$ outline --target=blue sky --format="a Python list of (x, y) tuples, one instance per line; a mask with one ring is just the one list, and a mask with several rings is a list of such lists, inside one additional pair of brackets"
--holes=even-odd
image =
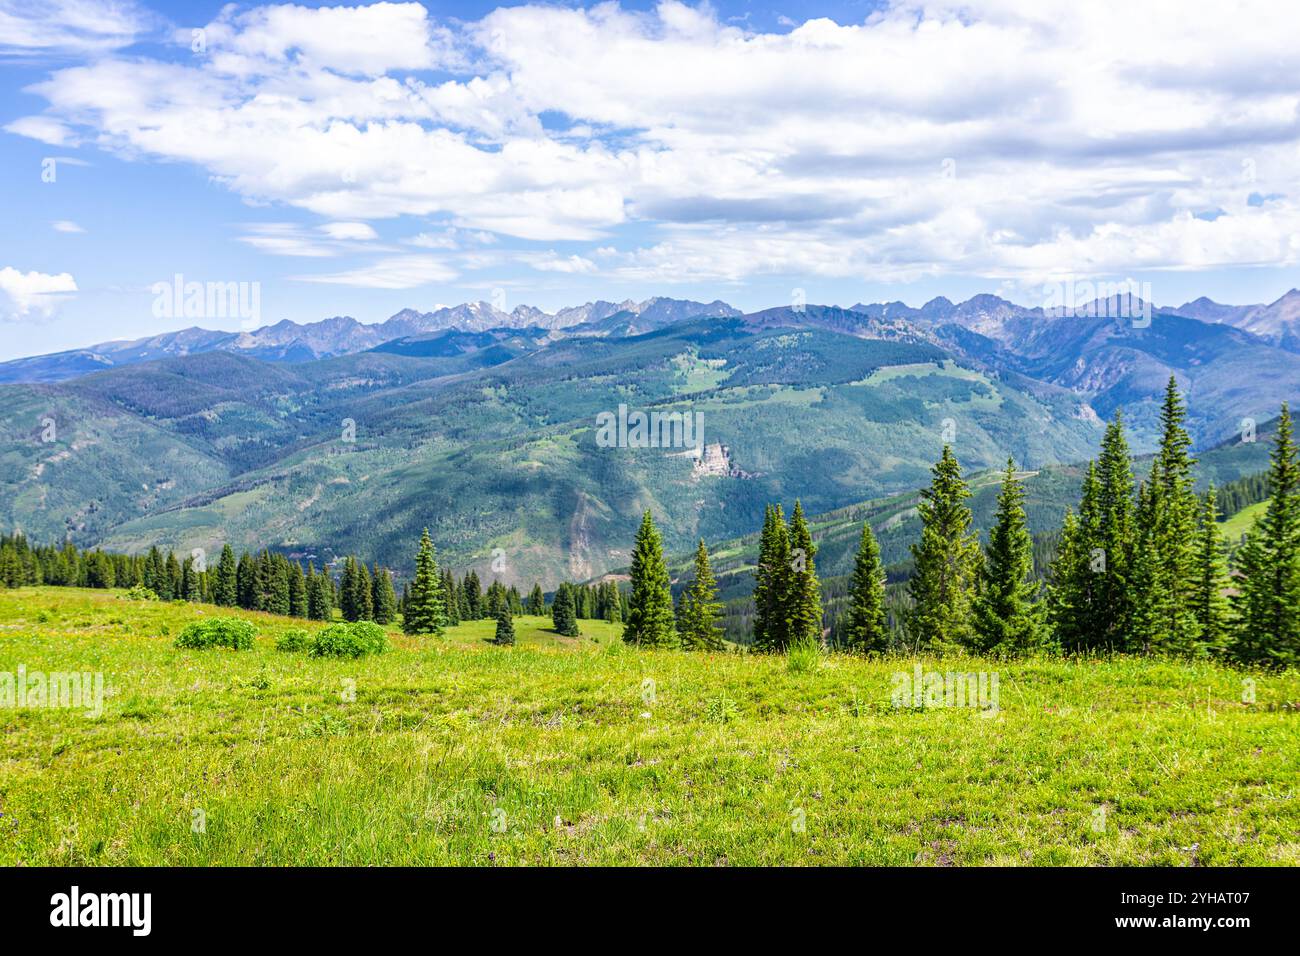
[(1159, 305), (1207, 295), (1224, 302), (1269, 302), (1300, 283), (1300, 56), (1287, 3), (1253, 0), (1230, 19), (1183, 17), (1177, 4), (1037, 0), (692, 6), (676, 2), (589, 5), (387, 4), (372, 7), (52, 0), (38, 13), (27, 0), (0, 0), (0, 333), (0, 360), (191, 325), (238, 329), (239, 316), (202, 315), (191, 323), (156, 314), (153, 286), (180, 273), (187, 281), (258, 284), (261, 323), (345, 315), (376, 322), (399, 310), (481, 299), (546, 308), (662, 294), (755, 308), (787, 302), (797, 287), (812, 301), (839, 304), (998, 292), (1031, 305), (1047, 280), (1147, 281)]

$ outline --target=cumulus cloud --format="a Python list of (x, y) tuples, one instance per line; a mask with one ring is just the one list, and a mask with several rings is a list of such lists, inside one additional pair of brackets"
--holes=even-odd
[(11, 308), (3, 309), (2, 313), (6, 319), (15, 320), (36, 316), (50, 316), (61, 298), (78, 290), (74, 278), (69, 273), (47, 274), (34, 271), (24, 273), (12, 267), (0, 268), (0, 296), (7, 300)]
[[(755, 274), (815, 274), (886, 280), (956, 272), (1002, 277), (1296, 263), (1300, 212), (1300, 47), (1294, 43), (1290, 0), (1242, 0), (1228, 17), (1189, 16), (1176, 0), (895, 0), (857, 24), (815, 19), (768, 34), (721, 21), (710, 9), (664, 0), (644, 13), (606, 2), (587, 9), (532, 5), (499, 8), (473, 23), (440, 22), (414, 2), (313, 9), (291, 5), (225, 9), (205, 30), (206, 53), (174, 60), (108, 57), (57, 70), (32, 88), (48, 108), (6, 128), (48, 142), (89, 141), (127, 156), (193, 163), (248, 200), (289, 204), (325, 218), (324, 239), (363, 241), (368, 222), (409, 214), (529, 242), (592, 243), (590, 250), (542, 255), (524, 249), (515, 259), (543, 271), (584, 272), (595, 257), (627, 278), (736, 280)], [(316, 281), (406, 282), (451, 266), (442, 261), (398, 256)], [(281, 255), (329, 254), (316, 238), (250, 232), (245, 241)], [(425, 233), (411, 242), (446, 249), (448, 233)]]

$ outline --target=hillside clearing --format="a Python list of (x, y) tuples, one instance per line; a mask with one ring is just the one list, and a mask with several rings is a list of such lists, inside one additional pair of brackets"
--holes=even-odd
[(393, 630), (394, 651), (361, 660), (317, 660), (273, 649), (284, 631), (320, 625), (235, 610), (260, 628), (253, 651), (176, 651), (171, 642), (187, 622), (219, 612), (212, 607), (124, 600), (120, 592), (28, 588), (0, 592), (0, 674), (102, 671), (108, 692), (99, 718), (71, 709), (0, 709), (5, 758), (0, 765), (0, 865), (474, 864), (1115, 864), (1198, 865), (1299, 863), (1300, 674), (1247, 674), (1215, 665), (1144, 660), (1019, 662), (921, 661), (925, 671), (995, 672), (999, 679), (999, 711), (992, 718), (969, 708), (894, 709), (893, 678), (916, 663), (831, 657), (799, 674), (781, 657), (642, 652), (621, 645), (618, 626), (582, 620), (584, 637), (567, 642), (546, 630), (546, 619), (517, 617), (518, 647), (490, 646), (493, 621), (472, 622), (440, 638), (408, 638)]

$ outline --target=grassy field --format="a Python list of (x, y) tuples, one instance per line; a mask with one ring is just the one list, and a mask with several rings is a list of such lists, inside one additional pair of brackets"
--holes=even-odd
[[(391, 653), (361, 660), (318, 660), (274, 650), (275, 637), (302, 622), (239, 611), (260, 628), (253, 651), (179, 651), (171, 643), (184, 625), (216, 609), (127, 601), (119, 593), (56, 589), (0, 590), (0, 672), (101, 671), (107, 687), (102, 716), (60, 708), (0, 708), (0, 865), (87, 864), (696, 864), (1034, 864), (1300, 864), (1300, 675), (1247, 674), (1211, 665), (1128, 660), (1081, 662), (922, 661), (927, 670), (994, 671), (999, 677), (999, 710), (993, 717), (962, 707), (894, 708), (892, 676), (915, 662), (642, 652), (622, 646), (615, 626), (583, 621), (583, 639), (559, 639), (541, 618), (519, 618), (516, 648), (490, 646), (492, 622), (474, 622), (439, 638), (409, 639), (394, 631)], [(1246, 679), (1254, 680), (1254, 703), (1242, 702)]]

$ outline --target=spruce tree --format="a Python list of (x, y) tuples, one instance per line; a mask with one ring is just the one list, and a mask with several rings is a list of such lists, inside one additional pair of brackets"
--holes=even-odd
[(567, 582), (563, 582), (556, 591), (552, 608), (553, 628), (561, 635), (573, 637), (580, 636), (572, 587)]
[(528, 599), (526, 611), (528, 615), (540, 616), (545, 614), (545, 601), (543, 592), (539, 583), (535, 583)]
[(933, 468), (931, 487), (922, 490), (918, 509), (922, 522), (921, 542), (911, 547), (915, 568), (908, 586), (913, 605), (907, 616), (906, 626), (913, 650), (953, 650), (971, 643), (971, 603), (974, 596), (981, 555), (978, 538), (970, 529), (972, 514), (964, 502), (971, 494), (949, 445), (945, 445), (940, 459)]
[(885, 606), (885, 577), (879, 546), (868, 521), (864, 520), (859, 546), (850, 583), (849, 606), (842, 637), (843, 644), (849, 650), (860, 653), (882, 653), (888, 650), (889, 639)]
[(467, 604), (466, 619), (480, 619), (484, 616), (483, 609), (483, 599), (480, 581), (475, 571), (471, 570), (464, 576), (463, 587)]
[(1020, 481), (1016, 478), (1013, 460), (1008, 459), (998, 499), (996, 515), (982, 567), (978, 592), (973, 604), (972, 647), (978, 651), (997, 657), (1008, 657), (1030, 653), (1040, 648), (1044, 639), (1044, 619), (1037, 595), (1038, 587), (1033, 578), (1033, 547), (1023, 506), (1024, 496)]
[(1196, 460), (1190, 456), (1191, 440), (1183, 425), (1186, 415), (1175, 377), (1170, 376), (1161, 411), (1162, 437), (1151, 479), (1153, 524), (1151, 588), (1144, 594), (1139, 593), (1136, 599), (1146, 602), (1152, 610), (1154, 629), (1149, 641), (1156, 651), (1186, 655), (1197, 651), (1199, 633), (1191, 605), (1196, 579), (1195, 550), (1196, 528), (1199, 505), (1193, 489), (1192, 467)]
[(457, 596), (458, 590), (455, 578), (450, 569), (444, 569), (442, 576), (443, 601), (446, 617), (447, 626), (457, 626), (460, 622), (460, 608)]
[(773, 508), (770, 504), (765, 507), (763, 524), (760, 532), (759, 549), (754, 574), (755, 579), (752, 593), (753, 607), (752, 643), (755, 649), (767, 649), (769, 642), (769, 634), (773, 629), (773, 623), (769, 618), (769, 610), (772, 606), (771, 593), (773, 579), (771, 575), (774, 528), (774, 515)]
[(295, 560), (290, 564), (289, 591), (289, 612), (292, 617), (306, 618), (308, 614), (308, 603), (306, 587), (306, 582), (301, 564)]
[(1158, 588), (1158, 565), (1156, 555), (1160, 486), (1158, 478), (1159, 460), (1153, 462), (1151, 477), (1139, 486), (1135, 521), (1134, 544), (1129, 576), (1133, 597), (1126, 643), (1112, 650), (1148, 654), (1163, 645), (1162, 628), (1165, 618), (1155, 598)]
[(1289, 406), (1283, 403), (1270, 460), (1268, 503), (1237, 553), (1238, 567), (1242, 579), (1239, 594), (1234, 601), (1238, 619), (1231, 654), (1242, 663), (1284, 666), (1300, 664), (1300, 471)]
[(1056, 557), (1051, 567), (1046, 610), (1057, 641), (1067, 652), (1083, 652), (1104, 646), (1111, 616), (1102, 605), (1102, 585), (1110, 563), (1102, 539), (1102, 485), (1095, 462), (1090, 462), (1086, 473), (1078, 516), (1067, 512)]
[(821, 644), (823, 635), (822, 620), (821, 590), (814, 559), (817, 551), (800, 502), (797, 498), (790, 524), (790, 554), (788, 575), (787, 618), (789, 622), (788, 646), (809, 643)]
[[(705, 542), (700, 538), (697, 548), (694, 566), (694, 580), (682, 595), (678, 626), (681, 648), (688, 650), (721, 651), (724, 647), (722, 631), (718, 624), (722, 605), (716, 599), (717, 593), (716, 580), (711, 568)], [(612, 607), (617, 611), (617, 600)]]
[(423, 532), (416, 558), (414, 575), (409, 587), (407, 606), (403, 620), (403, 631), (407, 634), (442, 634), (445, 621), (442, 586), (434, 547), (426, 527)]
[(630, 570), (631, 586), (630, 610), (624, 624), (623, 641), (645, 647), (670, 647), (676, 644), (673, 603), (670, 580), (662, 549), (661, 539), (652, 519), (651, 512), (647, 510), (637, 533), (632, 553)]
[(317, 575), (313, 563), (309, 563), (308, 567), (306, 584), (307, 594), (307, 617), (312, 620), (330, 621), (332, 615), (332, 609), (330, 601), (330, 594), (324, 574)]
[(755, 572), (754, 602), (755, 608), (753, 644), (756, 650), (782, 652), (788, 647), (790, 634), (789, 601), (791, 577), (789, 533), (781, 506), (777, 504), (768, 506), (760, 542), (760, 553)]
[(233, 607), (238, 603), (237, 573), (236, 563), (233, 550), (228, 543), (223, 546), (217, 569), (214, 597), (217, 605), (227, 607)]
[[(1129, 578), (1134, 546), (1134, 483), (1130, 452), (1124, 434), (1122, 411), (1117, 410), (1105, 433), (1097, 466), (1097, 476), (1094, 537), (1091, 543), (1090, 571), (1095, 601), (1093, 608), (1094, 616), (1088, 627), (1092, 646), (1122, 649), (1126, 646), (1131, 622), (1133, 597)], [(1096, 548), (1104, 555), (1104, 571), (1094, 570)]]
[(354, 622), (358, 620), (359, 616), (355, 598), (357, 589), (356, 585), (357, 573), (354, 559), (350, 555), (345, 560), (341, 579), (339, 609), (344, 621)]
[(497, 614), (494, 643), (503, 646), (514, 646), (516, 639), (509, 604), (502, 604)]
[(1196, 574), (1195, 585), (1191, 598), (1191, 609), (1198, 627), (1202, 649), (1205, 653), (1217, 655), (1225, 651), (1228, 635), (1228, 602), (1224, 595), (1227, 585), (1226, 543), (1218, 527), (1217, 492), (1212, 484), (1203, 497), (1196, 544)]
[(386, 569), (382, 569), (376, 563), (372, 577), (372, 592), (373, 620), (379, 624), (387, 624), (393, 622), (396, 618), (396, 596), (390, 572)]
[(362, 561), (356, 559), (355, 563), (357, 568), (355, 601), (358, 611), (358, 620), (371, 621), (374, 617), (374, 608), (371, 577), (368, 569)]

